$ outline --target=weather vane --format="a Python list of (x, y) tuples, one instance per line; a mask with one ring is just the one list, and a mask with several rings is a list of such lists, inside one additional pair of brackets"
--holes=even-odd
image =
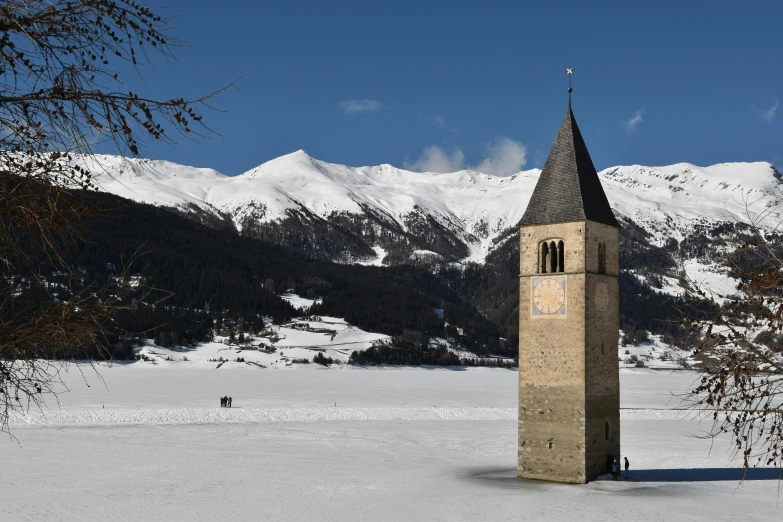
[(573, 73), (573, 69), (571, 68), (566, 68), (566, 73), (568, 77), (569, 83), (568, 91), (569, 95), (569, 108), (571, 104), (571, 96), (572, 90), (571, 81), (571, 77)]

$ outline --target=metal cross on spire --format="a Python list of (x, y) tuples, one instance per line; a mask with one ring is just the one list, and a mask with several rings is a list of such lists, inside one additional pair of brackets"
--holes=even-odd
[(569, 109), (571, 105), (571, 96), (572, 90), (571, 81), (571, 77), (573, 73), (573, 69), (571, 68), (566, 68), (566, 73), (568, 77), (569, 85), (568, 89), (569, 97)]

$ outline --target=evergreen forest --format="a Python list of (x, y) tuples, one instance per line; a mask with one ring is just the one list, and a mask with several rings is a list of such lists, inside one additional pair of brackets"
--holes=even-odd
[[(186, 213), (137, 203), (110, 194), (86, 192), (82, 195), (96, 208), (92, 220), (80, 225), (81, 240), (63, 246), (71, 267), (70, 273), (59, 272), (42, 256), (38, 274), (3, 273), (0, 284), (14, 286), (15, 299), (4, 307), (14, 307), (17, 314), (34, 314), (36, 308), (54, 300), (67, 300), (71, 294), (124, 277), (135, 289), (127, 298), (130, 302), (113, 316), (109, 335), (97, 346), (80, 354), (83, 358), (132, 358), (134, 345), (151, 338), (162, 346), (182, 346), (211, 340), (216, 332), (241, 330), (251, 333), (262, 331), (266, 320), (279, 324), (302, 313), (279, 296), (287, 290), (307, 298), (323, 298), (308, 313), (341, 317), (362, 329), (386, 334), (394, 338), (390, 346), (376, 347), (351, 358), (355, 364), (460, 364), (459, 358), (428, 342), (433, 337), (446, 338), (481, 356), (516, 357), (518, 333), (518, 236), (511, 231), (503, 243), (490, 254), (485, 265), (470, 264), (465, 266), (402, 265), (383, 267), (340, 264), (306, 257), (301, 253), (256, 238), (240, 235), (231, 227), (203, 224)], [(685, 342), (679, 320), (680, 313), (710, 313), (709, 305), (660, 294), (626, 270), (621, 273), (621, 326), (629, 342), (642, 342), (650, 332), (664, 334), (669, 342)], [(643, 230), (625, 222), (621, 234), (621, 269), (670, 270), (672, 253), (648, 243)]]

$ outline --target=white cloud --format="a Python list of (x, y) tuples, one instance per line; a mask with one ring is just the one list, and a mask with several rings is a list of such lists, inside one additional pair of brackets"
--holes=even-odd
[(459, 171), (464, 169), (464, 153), (459, 149), (455, 149), (450, 155), (437, 146), (430, 146), (423, 151), (421, 156), (414, 163), (404, 162), (405, 169), (421, 172), (432, 172), (443, 173)]
[(631, 118), (623, 122), (623, 125), (626, 131), (629, 133), (633, 132), (636, 128), (643, 120), (643, 115), (645, 111), (644, 109), (639, 109), (641, 110), (637, 110)]
[(499, 137), (491, 144), (487, 145), (486, 149), (487, 155), (475, 169), (483, 173), (500, 176), (508, 176), (516, 173), (520, 171), (527, 161), (527, 147), (521, 143), (517, 142), (506, 137)]
[(499, 176), (509, 176), (520, 171), (527, 161), (527, 147), (523, 144), (506, 137), (498, 137), (491, 143), (485, 146), (485, 155), (481, 161), (475, 165), (466, 164), (464, 153), (458, 147), (449, 153), (437, 146), (431, 146), (425, 149), (417, 160), (411, 163), (405, 162), (405, 168), (420, 172), (432, 172), (445, 173), (468, 169), (472, 169), (487, 174)]
[(765, 110), (757, 110), (758, 115), (765, 121), (771, 122), (775, 119), (777, 110), (779, 106), (779, 100), (775, 100), (773, 104), (769, 109)]
[(338, 105), (346, 114), (354, 114), (366, 112), (374, 112), (382, 108), (382, 105), (379, 101), (366, 99), (360, 100), (348, 100), (339, 102)]

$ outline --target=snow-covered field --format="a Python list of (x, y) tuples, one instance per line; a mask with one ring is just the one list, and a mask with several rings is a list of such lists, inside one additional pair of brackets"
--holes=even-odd
[[(353, 351), (369, 349), (375, 342), (388, 340), (390, 336), (365, 331), (349, 324), (342, 318), (320, 316), (308, 318), (296, 318), (282, 325), (268, 324), (264, 334), (257, 337), (248, 337), (245, 343), (228, 345), (228, 339), (218, 336), (214, 342), (200, 343), (189, 348), (166, 348), (157, 346), (151, 341), (136, 352), (145, 358), (139, 365), (150, 364), (163, 366), (180, 365), (226, 369), (245, 368), (253, 369), (294, 367), (294, 362), (306, 359), (310, 361), (320, 352), (340, 365), (346, 363)], [(309, 308), (314, 301), (299, 297), (295, 294), (284, 294), (283, 298), (300, 308)]]
[[(575, 520), (779, 520), (783, 507), (777, 507), (778, 483), (772, 470), (758, 470), (738, 489), (739, 464), (728, 460), (726, 440), (714, 446), (689, 436), (700, 426), (683, 418), (669, 392), (683, 391), (695, 377), (695, 373), (621, 369), (623, 452), (632, 462), (631, 480), (574, 486), (515, 480), (517, 372), (482, 368), (461, 371), (442, 369), (345, 369), (332, 372), (316, 365), (302, 366), (302, 371), (226, 371), (192, 365), (125, 365), (100, 368), (100, 379), (89, 368), (72, 366), (65, 379), (72, 391), (61, 397), (61, 407), (15, 419), (11, 430), (19, 442), (3, 439), (0, 481), (0, 520)], [(233, 396), (233, 409), (218, 408), (221, 395)]]
[[(637, 345), (629, 344), (622, 346), (622, 337), (618, 345), (618, 357), (621, 368), (634, 368), (639, 360), (646, 367), (657, 369), (682, 369), (682, 361), (686, 362), (689, 366), (699, 364), (690, 357), (690, 351), (681, 350), (663, 342), (661, 335), (650, 335), (648, 340)], [(621, 331), (621, 336), (625, 335)]]

